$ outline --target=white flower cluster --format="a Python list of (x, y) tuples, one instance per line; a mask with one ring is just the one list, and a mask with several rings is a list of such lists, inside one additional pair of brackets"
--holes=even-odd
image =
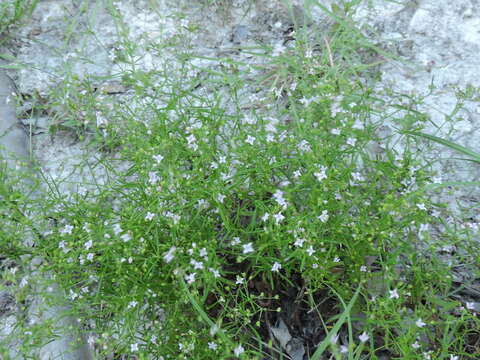
[(284, 192), (280, 190), (277, 190), (273, 195), (273, 196), (275, 200), (284, 210), (287, 208), (288, 204), (284, 197)]
[(319, 171), (315, 172), (314, 175), (317, 179), (319, 181), (321, 181), (327, 178), (326, 171), (327, 171), (327, 167), (321, 165)]

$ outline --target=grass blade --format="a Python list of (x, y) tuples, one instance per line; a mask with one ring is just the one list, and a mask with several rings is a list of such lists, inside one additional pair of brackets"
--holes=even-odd
[(429, 184), (422, 188), (426, 190), (435, 189), (453, 186), (480, 186), (480, 182), (476, 181), (471, 182), (465, 181), (450, 181), (448, 182)]
[(427, 134), (420, 132), (412, 131), (408, 131), (407, 134), (415, 136), (422, 137), (440, 144), (462, 153), (471, 157), (474, 162), (480, 163), (480, 154), (470, 149), (450, 141), (433, 135)]
[(351, 309), (356, 301), (357, 298), (360, 292), (360, 284), (354, 295), (347, 306), (342, 314), (326, 337), (319, 345), (317, 349), (311, 358), (311, 360), (319, 360), (321, 356), (326, 349), (331, 343), (331, 338), (338, 333), (339, 329), (343, 325), (350, 314)]

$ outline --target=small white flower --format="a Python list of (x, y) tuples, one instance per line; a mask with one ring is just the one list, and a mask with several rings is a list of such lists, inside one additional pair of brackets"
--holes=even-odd
[(423, 354), (425, 360), (431, 360), (431, 351), (427, 352), (422, 353), (422, 356)]
[(365, 332), (364, 332), (359, 336), (359, 340), (363, 343), (367, 342), (369, 339), (369, 335)]
[(285, 217), (280, 213), (278, 213), (273, 216), (275, 219), (276, 224), (279, 224)]
[(156, 172), (149, 172), (149, 182), (151, 185), (155, 185), (160, 179), (160, 178), (157, 174)]
[(306, 240), (307, 239), (300, 238), (298, 239), (294, 242), (294, 245), (297, 247), (302, 247), (304, 243)]
[(243, 345), (241, 345), (237, 346), (234, 350), (234, 352), (235, 356), (239, 357), (242, 353), (244, 353), (245, 350), (244, 349), (242, 346)]
[(422, 346), (417, 342), (419, 341), (417, 341), (411, 345), (413, 347), (411, 348), (418, 349)]
[(321, 181), (327, 178), (326, 172), (327, 168), (325, 166), (321, 166), (319, 171), (314, 173), (314, 176), (318, 179), (316, 180)]
[(248, 135), (245, 141), (246, 142), (251, 145), (253, 145), (256, 139), (254, 139), (256, 138), (250, 135)]
[(114, 224), (113, 227), (114, 234), (117, 235), (123, 231), (120, 225), (121, 224)]
[(128, 308), (133, 308), (137, 306), (138, 304), (138, 302), (136, 301), (133, 301), (129, 302), (127, 309)]
[(296, 180), (297, 179), (302, 175), (301, 172), (302, 171), (297, 170), (295, 172), (294, 170), (293, 176)]
[(240, 243), (240, 238), (238, 237), (234, 237), (232, 241), (231, 240), (231, 245), (234, 246)]
[(216, 343), (212, 342), (208, 342), (208, 348), (212, 350), (216, 350), (218, 347), (218, 345)]
[(204, 267), (202, 262), (197, 261), (193, 259), (191, 259), (190, 262), (190, 264), (194, 266), (194, 269), (203, 269)]
[(475, 310), (475, 303), (473, 302), (466, 302), (466, 308), (469, 310)]
[(314, 96), (314, 97), (308, 99), (304, 97), (303, 98), (299, 100), (303, 105), (307, 107), (313, 102), (315, 102), (319, 100), (318, 96)]
[(245, 280), (244, 278), (239, 276), (238, 274), (236, 277), (236, 284), (242, 284)]
[(317, 217), (321, 222), (326, 223), (328, 221), (329, 217), (328, 212), (327, 210), (323, 210), (320, 216)]
[(336, 344), (338, 340), (339, 336), (337, 333), (336, 335), (332, 336), (330, 340), (331, 345), (332, 344)]
[(298, 145), (298, 147), (301, 151), (308, 152), (312, 151), (310, 144), (305, 140), (302, 140)]
[(270, 134), (267, 134), (266, 139), (267, 142), (274, 142), (275, 140), (275, 139), (274, 135)]
[(19, 285), (21, 287), (19, 288), (24, 288), (28, 283), (28, 279), (26, 275), (25, 277), (23, 277)]
[(165, 158), (161, 155), (153, 155), (153, 159), (155, 160), (157, 164), (158, 164)]
[(70, 294), (69, 296), (72, 301), (76, 299), (78, 296), (78, 294), (72, 291), (74, 290), (70, 289)]
[(459, 360), (459, 356), (451, 355), (450, 354), (449, 360)]
[(122, 235), (121, 238), (124, 242), (127, 242), (131, 240), (132, 238), (132, 236), (128, 233), (126, 233)]
[(331, 133), (334, 135), (340, 135), (341, 133), (341, 131), (339, 129), (335, 128), (331, 130)]
[(333, 261), (333, 262), (337, 263), (340, 262), (340, 258), (338, 256), (334, 258)]
[(165, 211), (167, 212), (164, 212), (164, 216), (169, 218), (172, 219), (173, 223), (177, 225), (181, 218), (181, 216), (173, 213), (169, 211)]
[(189, 285), (190, 284), (193, 283), (195, 280), (196, 273), (192, 273), (190, 274), (185, 276), (185, 279)]
[(215, 324), (215, 325), (212, 326), (209, 332), (211, 336), (213, 336), (218, 332), (219, 328), (219, 326)]
[(424, 203), (418, 203), (420, 204), (416, 204), (416, 205), (418, 209), (426, 211), (427, 209)]
[(366, 179), (360, 174), (362, 173), (357, 172), (353, 172), (352, 174), (352, 178), (356, 181), (363, 181)]
[(356, 119), (352, 127), (353, 129), (362, 130), (364, 129), (364, 126), (362, 122), (358, 119)]
[(340, 353), (344, 354), (348, 353), (348, 347), (345, 345), (341, 345), (340, 348)]
[(251, 242), (250, 243), (243, 245), (243, 254), (248, 254), (246, 253), (254, 252), (253, 246)]
[(360, 268), (360, 271), (363, 272), (367, 272), (367, 267), (364, 265), (363, 264)]
[(199, 199), (197, 202), (197, 208), (200, 209), (205, 209), (209, 207), (210, 206), (209, 202), (204, 199)]
[(428, 232), (429, 226), (429, 224), (420, 224), (419, 229), (420, 234), (422, 232)]
[(66, 253), (71, 250), (67, 248), (66, 243), (66, 242), (62, 240), (63, 241), (60, 241), (58, 246), (60, 246), (58, 247), (64, 251), (64, 253)]
[(147, 221), (151, 221), (155, 215), (154, 213), (148, 212), (147, 213), (145, 217), (146, 222)]
[(191, 143), (193, 144), (188, 144), (188, 147), (194, 151), (197, 151), (198, 149), (198, 145), (195, 143)]
[(199, 252), (199, 255), (202, 257), (207, 257), (208, 254), (206, 248), (202, 248)]
[(132, 352), (137, 352), (138, 350), (138, 344), (136, 343), (133, 344), (132, 343), (130, 347), (131, 351)]
[(353, 147), (354, 146), (355, 146), (357, 140), (355, 138), (349, 137), (346, 142), (347, 144), (348, 145)]
[(312, 256), (315, 251), (313, 248), (313, 246), (311, 246), (306, 250), (309, 256)]
[(71, 225), (68, 224), (64, 226), (60, 231), (61, 234), (72, 234), (72, 230), (75, 228)]
[(176, 247), (174, 246), (173, 245), (163, 257), (164, 261), (167, 263), (172, 262), (170, 261), (174, 258), (174, 254), (176, 250)]
[(426, 326), (426, 323), (420, 318), (418, 319), (417, 319), (416, 323), (415, 323), (417, 327), (423, 328), (422, 327)]
[(215, 278), (219, 278), (221, 276), (219, 271), (215, 269), (211, 268), (209, 268), (209, 271), (213, 273), (211, 274), (213, 274)]
[(94, 257), (94, 254), (92, 253), (88, 253), (87, 256), (87, 260), (92, 261)]
[(283, 191), (279, 190), (277, 190), (273, 195), (273, 196), (278, 204), (282, 206), (284, 209), (286, 208), (288, 204), (283, 195), (284, 194)]
[(390, 299), (399, 299), (399, 297), (398, 290), (396, 289), (392, 290), (389, 290), (390, 295), (389, 296)]
[(261, 217), (262, 221), (265, 221), (263, 222), (267, 221), (270, 215), (267, 213), (265, 213), (262, 217), (262, 219)]
[(244, 123), (247, 124), (254, 125), (256, 123), (256, 119), (254, 117), (247, 115), (244, 118)]
[(272, 271), (274, 272), (278, 272), (282, 267), (282, 265), (280, 263), (276, 262), (275, 262), (272, 267)]
[(225, 198), (226, 198), (226, 196), (222, 194), (218, 194), (220, 195), (217, 195), (217, 198), (218, 202), (223, 203)]

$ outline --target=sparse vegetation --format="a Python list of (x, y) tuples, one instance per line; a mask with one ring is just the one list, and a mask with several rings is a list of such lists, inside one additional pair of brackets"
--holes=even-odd
[(0, 46), (3, 45), (4, 40), (6, 39), (9, 31), (12, 28), (19, 25), (24, 18), (29, 16), (33, 11), (38, 0), (3, 0), (0, 4), (0, 35), (3, 37), (0, 41)]

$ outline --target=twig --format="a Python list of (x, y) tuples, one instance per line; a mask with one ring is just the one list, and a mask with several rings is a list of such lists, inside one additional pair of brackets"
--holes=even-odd
[(328, 41), (323, 35), (323, 38), (324, 42), (325, 42), (329, 57), (330, 66), (333, 68), (335, 65), (334, 63), (332, 54), (330, 46)]

